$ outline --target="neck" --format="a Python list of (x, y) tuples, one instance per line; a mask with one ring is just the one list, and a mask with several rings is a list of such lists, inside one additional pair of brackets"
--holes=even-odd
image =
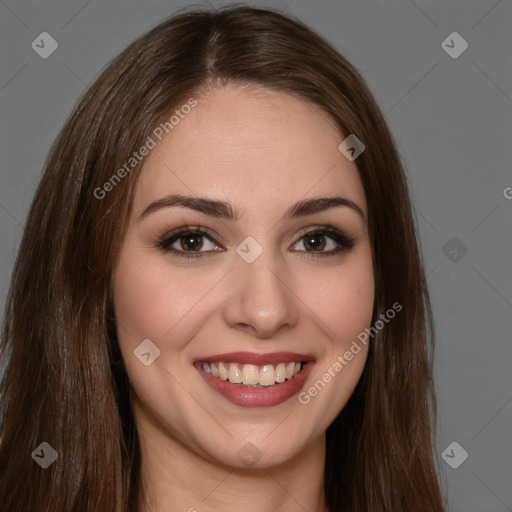
[(136, 406), (134, 410), (139, 433), (142, 461), (142, 478), (145, 500), (140, 512), (162, 512), (172, 510), (187, 512), (239, 512), (242, 505), (244, 512), (259, 512), (271, 510), (277, 512), (295, 512), (300, 509), (315, 512), (328, 512), (324, 502), (323, 479), (325, 456), (325, 437), (318, 438), (300, 451), (294, 458), (276, 466), (255, 469), (233, 468), (205, 458), (193, 451), (175, 438), (160, 425), (145, 416), (142, 408)]

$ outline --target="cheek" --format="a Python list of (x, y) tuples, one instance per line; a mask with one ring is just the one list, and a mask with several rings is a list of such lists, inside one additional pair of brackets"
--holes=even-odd
[[(186, 380), (188, 367), (180, 364), (180, 357), (184, 348), (193, 336), (194, 330), (198, 324), (198, 303), (209, 287), (211, 278), (191, 280), (190, 276), (175, 270), (171, 272), (170, 267), (160, 255), (150, 256), (137, 248), (133, 248), (122, 253), (115, 275), (114, 284), (114, 302), (119, 344), (130, 382), (137, 396), (161, 421), (165, 421), (165, 411), (184, 408), (184, 399), (181, 386), (177, 382)], [(136, 355), (150, 351), (150, 361), (155, 353), (159, 355), (147, 367)], [(141, 345), (144, 340), (150, 340), (152, 344)], [(174, 418), (172, 424), (180, 422)], [(160, 400), (165, 395), (165, 403)], [(138, 348), (144, 346), (144, 351)]]
[(312, 277), (305, 276), (302, 281), (300, 297), (308, 297), (307, 303), (311, 305), (312, 309), (324, 323), (326, 334), (334, 346), (343, 347), (370, 325), (371, 321), (374, 303), (374, 280), (371, 257), (367, 252), (355, 257), (345, 265), (341, 265), (340, 269), (332, 274)]
[(302, 403), (307, 403), (315, 397), (316, 407), (329, 409), (330, 413), (326, 416), (332, 420), (347, 402), (359, 380), (365, 365), (368, 351), (368, 344), (363, 341), (361, 335), (371, 324), (374, 302), (374, 278), (370, 247), (368, 245), (340, 267), (335, 279), (326, 277), (321, 280), (315, 280), (314, 294), (309, 293), (309, 303), (313, 305), (315, 311), (325, 327), (323, 331), (328, 339), (321, 359), (315, 370), (312, 380), (314, 386), (305, 390)]
[(370, 267), (361, 266), (357, 271), (355, 267), (339, 273), (335, 282), (331, 280), (324, 282), (323, 293), (318, 293), (312, 301), (318, 314), (326, 327), (322, 330), (326, 333), (328, 339), (321, 358), (314, 369), (307, 387), (298, 395), (298, 400), (317, 420), (316, 429), (325, 430), (345, 406), (359, 381), (366, 363), (368, 351), (368, 344), (361, 341), (360, 335), (370, 326), (374, 300), (374, 287), (373, 274)]
[(369, 282), (364, 282), (360, 280), (356, 282), (344, 282), (343, 284), (331, 283), (326, 284), (322, 294), (319, 294), (314, 302), (318, 311), (322, 311), (322, 317), (331, 330), (330, 335), (337, 340), (345, 340), (349, 337), (355, 335), (370, 324), (372, 314), (374, 297), (373, 288), (373, 281)]
[(146, 338), (153, 339), (161, 337), (161, 333), (167, 328), (168, 330), (174, 320), (174, 316), (178, 317), (179, 312), (174, 313), (169, 307), (163, 306), (169, 303), (170, 299), (168, 288), (151, 272), (151, 268), (147, 265), (140, 267), (136, 265), (121, 264), (118, 270), (115, 283), (115, 305), (116, 319), (121, 340), (129, 338), (139, 342)]
[(142, 257), (138, 255), (136, 250), (121, 259), (116, 273), (115, 286), (115, 305), (116, 317), (121, 337), (127, 335), (140, 341), (145, 338), (163, 340), (168, 332), (173, 329), (175, 325), (193, 309), (208, 287), (209, 279), (191, 279), (190, 275), (173, 271), (171, 280), (169, 268), (161, 258)]

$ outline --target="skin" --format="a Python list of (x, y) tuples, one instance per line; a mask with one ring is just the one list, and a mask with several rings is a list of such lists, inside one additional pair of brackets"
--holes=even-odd
[[(374, 296), (374, 281), (365, 196), (356, 166), (342, 155), (337, 147), (344, 138), (326, 116), (313, 106), (290, 95), (255, 87), (223, 86), (197, 97), (198, 104), (146, 158), (136, 187), (132, 214), (114, 277), (114, 297), (120, 346), (133, 390), (134, 416), (141, 440), (144, 485), (149, 499), (143, 511), (161, 512), (169, 510), (196, 511), (279, 511), (325, 511), (322, 477), (325, 458), (325, 431), (350, 397), (362, 373), (368, 352), (365, 346), (308, 404), (301, 404), (296, 395), (278, 406), (249, 408), (234, 405), (205, 384), (192, 362), (197, 358), (233, 351), (269, 352), (288, 351), (312, 355), (317, 361), (302, 390), (308, 390), (350, 347), (357, 335), (370, 325)], [(221, 219), (183, 207), (164, 207), (138, 220), (147, 205), (167, 195), (177, 193), (227, 201), (242, 212), (238, 220)], [(202, 257), (189, 259), (173, 255), (157, 246), (160, 236), (182, 227), (199, 225), (216, 234), (213, 244), (203, 237)], [(310, 257), (300, 230), (320, 224), (333, 226), (356, 240), (352, 248), (327, 257)], [(299, 200), (340, 195), (358, 204), (365, 218), (349, 207), (338, 207), (293, 219), (283, 219), (284, 212)], [(150, 339), (161, 350), (160, 356), (147, 367), (132, 354), (143, 339)], [(263, 253), (249, 265), (234, 250), (249, 235), (263, 247)], [(249, 468), (236, 454), (250, 441), (261, 456), (255, 465)], [(326, 234), (324, 253), (339, 246)], [(185, 251), (179, 240), (172, 247)]]

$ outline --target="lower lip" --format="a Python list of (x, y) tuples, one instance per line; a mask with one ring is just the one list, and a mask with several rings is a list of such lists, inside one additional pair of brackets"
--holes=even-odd
[(203, 370), (202, 365), (196, 367), (203, 378), (210, 386), (215, 391), (234, 404), (245, 407), (270, 407), (278, 405), (289, 399), (299, 392), (312, 369), (315, 363), (312, 361), (307, 361), (302, 370), (291, 378), (281, 383), (277, 383), (271, 386), (257, 388), (245, 386), (241, 384), (234, 384), (227, 380), (223, 380), (208, 373)]

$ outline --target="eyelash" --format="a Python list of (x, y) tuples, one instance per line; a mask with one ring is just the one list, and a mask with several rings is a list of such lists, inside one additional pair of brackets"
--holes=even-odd
[[(322, 226), (315, 226), (302, 232), (293, 245), (295, 245), (308, 235), (326, 235), (340, 245), (337, 249), (324, 252), (306, 251), (302, 250), (294, 252), (302, 252), (307, 254), (307, 257), (320, 258), (325, 257), (334, 256), (344, 252), (353, 248), (356, 240), (340, 230), (327, 225)], [(213, 236), (208, 230), (199, 225), (190, 228), (188, 225), (170, 233), (166, 233), (160, 237), (156, 245), (166, 253), (170, 253), (174, 256), (183, 257), (189, 259), (194, 258), (203, 257), (205, 253), (209, 253), (213, 251), (188, 252), (174, 249), (169, 247), (182, 237), (189, 234), (198, 235), (207, 238), (211, 242), (218, 245)]]

